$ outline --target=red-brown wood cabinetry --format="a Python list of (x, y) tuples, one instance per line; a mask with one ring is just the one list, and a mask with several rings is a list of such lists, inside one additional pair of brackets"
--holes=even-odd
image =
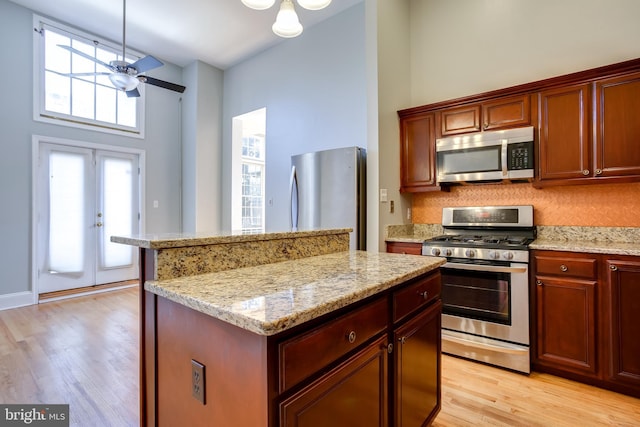
[(535, 315), (532, 344), (536, 347), (532, 354), (533, 369), (581, 381), (635, 396), (640, 398), (640, 324), (637, 320), (637, 315), (640, 311), (640, 257), (535, 250), (532, 254), (532, 301)]
[(401, 192), (412, 192), (434, 190), (439, 190), (436, 181), (435, 148), (435, 114), (421, 114), (420, 115), (401, 117), (400, 122), (400, 132), (401, 144), (400, 148), (401, 162)]
[(422, 251), (422, 243), (400, 242), (387, 242), (386, 245), (387, 252), (391, 253), (395, 253), (417, 255), (421, 255)]

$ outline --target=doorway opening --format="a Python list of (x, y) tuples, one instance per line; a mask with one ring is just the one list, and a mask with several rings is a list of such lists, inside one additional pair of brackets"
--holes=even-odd
[(231, 222), (232, 230), (248, 234), (265, 232), (265, 207), (266, 147), (266, 107), (245, 114), (234, 117), (232, 124), (232, 161)]
[(41, 298), (60, 298), (75, 294), (98, 292), (131, 285), (138, 279), (138, 252), (133, 247), (112, 243), (109, 238), (113, 235), (135, 235), (140, 233), (142, 218), (141, 206), (143, 151), (124, 148), (40, 137), (34, 137), (34, 151), (37, 155), (34, 166), (34, 295), (35, 303)]

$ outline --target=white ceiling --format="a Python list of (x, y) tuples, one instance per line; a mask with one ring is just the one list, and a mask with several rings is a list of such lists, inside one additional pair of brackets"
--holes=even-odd
[[(240, 0), (127, 0), (126, 32), (127, 47), (149, 54), (181, 66), (185, 66), (197, 59), (221, 69), (225, 69), (267, 48), (285, 40), (272, 33), (271, 28), (278, 11), (280, 0), (271, 9), (260, 11), (252, 10), (243, 5)], [(15, 3), (98, 36), (122, 43), (122, 1), (106, 0), (10, 0)], [(304, 29), (308, 28), (364, 0), (334, 0), (327, 8), (319, 11), (308, 11), (296, 5), (296, 10)]]

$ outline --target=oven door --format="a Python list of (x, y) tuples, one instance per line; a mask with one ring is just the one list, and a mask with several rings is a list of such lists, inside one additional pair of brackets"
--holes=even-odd
[(502, 263), (502, 265), (449, 262), (441, 268), (442, 280), (442, 293), (443, 311), (442, 328), (463, 333), (529, 346), (529, 314), (528, 265), (524, 263)]

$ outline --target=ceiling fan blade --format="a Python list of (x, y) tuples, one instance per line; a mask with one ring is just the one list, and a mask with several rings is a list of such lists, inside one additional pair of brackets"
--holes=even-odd
[(135, 88), (133, 89), (125, 92), (128, 98), (129, 97), (139, 97), (140, 95), (140, 94), (137, 88)]
[(58, 74), (70, 77), (92, 76), (108, 75), (112, 74), (109, 72), (98, 72), (94, 73), (56, 73)]
[(139, 76), (141, 81), (145, 83), (149, 84), (163, 88), (181, 93), (185, 91), (186, 87), (176, 84), (157, 79), (147, 76)]
[(165, 65), (161, 61), (150, 55), (148, 55), (138, 60), (129, 66), (136, 69), (138, 73), (141, 73)]
[(112, 66), (92, 56), (73, 48), (69, 46), (63, 45), (58, 44), (58, 47), (60, 47), (69, 51), (99, 64), (111, 70), (113, 70)]

